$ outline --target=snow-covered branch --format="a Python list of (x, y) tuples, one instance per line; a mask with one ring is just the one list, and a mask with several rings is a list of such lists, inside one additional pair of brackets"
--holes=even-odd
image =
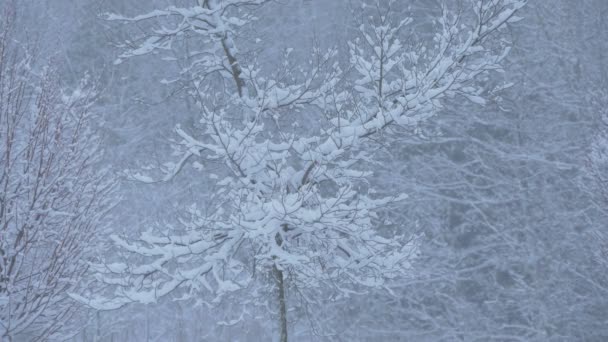
[[(385, 237), (377, 229), (382, 224), (378, 212), (388, 210), (407, 198), (404, 194), (382, 196), (374, 193), (369, 182), (369, 166), (375, 162), (368, 138), (392, 139), (386, 132), (394, 125), (415, 127), (439, 113), (446, 98), (461, 95), (482, 105), (484, 90), (480, 81), (487, 73), (501, 70), (500, 64), (509, 50), (507, 42), (499, 39), (501, 31), (526, 2), (517, 0), (473, 1), (468, 13), (461, 7), (457, 12), (444, 7), (434, 26), (437, 31), (431, 39), (407, 30), (415, 19), (404, 18), (391, 7), (381, 16), (361, 25), (359, 37), (349, 42), (351, 70), (343, 72), (336, 61), (337, 51), (315, 52), (308, 66), (297, 68), (289, 61), (290, 48), (285, 52), (283, 64), (271, 73), (259, 66), (254, 59), (236, 49), (238, 31), (253, 20), (246, 8), (262, 5), (267, 1), (219, 1), (208, 0), (191, 9), (168, 8), (129, 18), (113, 15), (108, 19), (128, 22), (158, 20), (168, 16), (178, 18), (174, 28), (157, 30), (143, 38), (143, 42), (123, 54), (127, 58), (162, 50), (175, 49), (174, 42), (195, 37), (209, 46), (184, 58), (192, 61), (183, 75), (188, 75), (189, 92), (200, 111), (200, 125), (195, 128), (176, 127), (178, 160), (163, 170), (161, 180), (170, 180), (191, 162), (204, 171), (210, 163), (220, 166), (220, 174), (206, 173), (212, 179), (217, 179), (211, 208), (191, 207), (179, 227), (147, 232), (134, 240), (114, 237), (115, 246), (127, 255), (122, 262), (106, 262), (94, 265), (101, 281), (109, 285), (109, 294), (100, 298), (79, 298), (98, 308), (115, 308), (131, 301), (149, 303), (179, 288), (191, 295), (200, 291), (213, 293), (215, 302), (227, 294), (247, 288), (260, 281), (278, 289), (282, 326), (282, 340), (286, 340), (285, 288), (293, 287), (302, 292), (328, 290), (344, 295), (366, 288), (382, 288), (389, 280), (407, 276), (418, 253), (416, 238), (411, 232)], [(310, 128), (308, 132), (281, 126), (281, 117)], [(133, 178), (149, 183), (155, 179), (133, 172)], [(313, 122), (314, 113), (318, 113), (319, 125)]]

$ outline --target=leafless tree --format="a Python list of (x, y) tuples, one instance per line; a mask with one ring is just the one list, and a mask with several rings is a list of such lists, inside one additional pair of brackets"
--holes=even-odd
[(51, 63), (40, 64), (33, 48), (19, 41), (16, 29), (16, 1), (6, 6), (0, 20), (0, 339), (25, 338), (30, 341), (58, 339), (67, 329), (68, 323), (80, 307), (67, 296), (67, 292), (79, 281), (87, 269), (85, 260), (102, 225), (102, 219), (110, 204), (110, 195), (114, 186), (103, 169), (98, 168), (99, 157), (98, 140), (92, 129), (92, 115), (89, 109), (95, 91), (84, 83), (75, 91), (66, 93), (62, 88)]
[[(296, 65), (289, 57), (292, 49), (285, 50), (283, 62), (270, 72), (237, 47), (249, 45), (242, 34), (255, 19), (253, 12), (269, 0), (208, 0), (191, 7), (169, 7), (134, 16), (107, 15), (109, 21), (162, 26), (125, 42), (126, 50), (116, 62), (151, 54), (176, 53), (164, 60), (185, 64), (173, 83), (183, 82), (201, 114), (200, 125), (192, 130), (178, 126), (175, 131), (179, 137), (175, 147), (179, 160), (164, 164), (157, 178), (131, 171), (130, 177), (145, 183), (169, 182), (190, 164), (204, 173), (210, 165), (221, 165), (220, 174), (208, 174), (215, 183), (214, 197), (205, 206), (190, 206), (178, 230), (171, 227), (147, 231), (137, 239), (113, 235), (117, 248), (132, 258), (118, 263), (112, 258), (96, 266), (99, 278), (109, 286), (106, 295), (78, 298), (97, 309), (115, 309), (132, 302), (151, 303), (164, 296), (184, 290), (184, 299), (200, 300), (199, 292), (213, 293), (213, 304), (234, 293), (251, 292), (260, 282), (263, 293), (275, 292), (279, 341), (288, 342), (288, 317), (290, 292), (299, 294), (307, 304), (322, 291), (332, 291), (338, 299), (364, 288), (384, 288), (387, 281), (408, 276), (417, 252), (415, 238), (405, 231), (386, 238), (378, 233), (379, 212), (408, 197), (404, 194), (379, 195), (368, 183), (369, 170), (376, 162), (371, 140), (393, 141), (395, 127), (411, 130), (438, 113), (444, 99), (458, 95), (482, 105), (484, 89), (478, 79), (499, 68), (509, 44), (494, 40), (507, 23), (518, 20), (515, 14), (526, 2), (514, 0), (467, 2), (469, 6), (454, 10), (443, 6), (432, 39), (408, 40), (412, 19), (393, 13), (398, 1), (362, 1), (374, 19), (360, 26), (359, 38), (349, 42), (350, 70), (341, 70), (334, 50), (324, 53), (316, 50), (308, 64)], [(179, 53), (179, 46), (194, 40), (201, 50)], [(291, 121), (292, 128), (282, 124)]]

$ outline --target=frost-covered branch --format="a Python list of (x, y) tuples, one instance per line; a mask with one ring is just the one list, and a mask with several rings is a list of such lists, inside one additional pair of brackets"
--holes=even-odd
[[(144, 233), (138, 239), (114, 238), (115, 246), (126, 255), (121, 262), (108, 261), (93, 265), (101, 282), (109, 285), (105, 296), (79, 298), (98, 309), (115, 308), (130, 302), (148, 303), (179, 289), (189, 298), (199, 292), (212, 293), (214, 303), (230, 293), (246, 289), (259, 282), (278, 288), (282, 327), (281, 340), (286, 341), (286, 288), (292, 287), (303, 293), (330, 291), (340, 297), (367, 288), (381, 288), (391, 280), (408, 276), (418, 252), (416, 237), (410, 232), (389, 236), (380, 235), (378, 227), (382, 225), (378, 212), (390, 210), (407, 198), (404, 194), (383, 195), (375, 194), (369, 180), (371, 166), (375, 161), (368, 137), (390, 140), (390, 127), (397, 125), (415, 127), (440, 112), (444, 99), (460, 94), (482, 105), (484, 90), (480, 81), (487, 73), (498, 70), (509, 48), (503, 40), (494, 39), (526, 1), (514, 0), (472, 1), (471, 13), (444, 8), (435, 25), (437, 31), (431, 39), (407, 30), (415, 19), (402, 17), (391, 7), (378, 18), (360, 26), (359, 37), (349, 43), (351, 71), (342, 71), (336, 62), (337, 50), (315, 51), (308, 65), (296, 68), (290, 59), (291, 48), (285, 51), (283, 64), (270, 72), (237, 50), (238, 31), (253, 21), (247, 7), (261, 5), (267, 1), (210, 1), (190, 9), (170, 8), (130, 18), (113, 15), (108, 19), (128, 22), (158, 20), (168, 16), (177, 18), (177, 27), (152, 32), (143, 42), (123, 54), (124, 59), (175, 47), (175, 42), (194, 38), (205, 42), (204, 50), (183, 57), (191, 62), (182, 75), (188, 75), (189, 92), (200, 112), (199, 127), (177, 127), (178, 161), (161, 170), (161, 180), (173, 179), (190, 162), (215, 181), (215, 193), (207, 208), (192, 206), (178, 227), (166, 227)], [(281, 118), (285, 118), (309, 130), (282, 126)], [(132, 178), (154, 183), (154, 178), (135, 173)], [(217, 167), (213, 172), (208, 166), (212, 163)], [(377, 2), (376, 9), (385, 8)]]
[(31, 52), (16, 42), (13, 24), (15, 13), (9, 10), (0, 22), (0, 339), (25, 338), (32, 341), (45, 341), (62, 338), (72, 316), (79, 311), (79, 306), (66, 295), (84, 276), (87, 270), (86, 259), (90, 258), (95, 240), (104, 227), (102, 219), (111, 205), (110, 198), (114, 185), (104, 168), (99, 169), (100, 152), (98, 139), (92, 128), (93, 115), (89, 110), (96, 91), (84, 82), (74, 91), (63, 91), (52, 65), (43, 66)]

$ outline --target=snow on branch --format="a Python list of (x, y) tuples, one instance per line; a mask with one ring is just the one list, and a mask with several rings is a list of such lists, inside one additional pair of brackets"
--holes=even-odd
[[(444, 98), (462, 94), (475, 103), (483, 104), (484, 89), (479, 81), (486, 73), (499, 71), (509, 48), (499, 32), (526, 2), (516, 0), (472, 1), (472, 13), (445, 8), (435, 22), (436, 33), (431, 39), (407, 40), (420, 35), (408, 31), (415, 18), (405, 18), (390, 7), (383, 16), (361, 24), (358, 37), (349, 42), (351, 70), (343, 71), (338, 66), (336, 49), (323, 53), (317, 50), (308, 65), (296, 69), (289, 63), (289, 48), (277, 72), (270, 72), (259, 66), (252, 54), (239, 53), (234, 33), (253, 17), (244, 9), (232, 13), (230, 8), (249, 5), (258, 6), (267, 1), (203, 1), (193, 10), (168, 9), (130, 18), (112, 16), (113, 20), (132, 21), (156, 19), (169, 15), (179, 17), (177, 28), (151, 34), (134, 50), (126, 51), (125, 58), (159, 49), (173, 48), (171, 41), (190, 37), (176, 32), (189, 32), (211, 45), (183, 74), (192, 75), (189, 92), (200, 111), (199, 129), (177, 128), (179, 159), (164, 170), (162, 180), (170, 180), (193, 160), (203, 166), (210, 162), (221, 165), (223, 176), (216, 181), (214, 199), (210, 208), (189, 207), (180, 227), (163, 227), (132, 240), (114, 237), (116, 248), (126, 254), (124, 262), (118, 264), (106, 262), (94, 266), (101, 282), (109, 285), (109, 296), (89, 301), (91, 305), (115, 307), (132, 301), (150, 302), (180, 288), (190, 298), (199, 292), (211, 293), (215, 303), (228, 294), (246, 289), (255, 284), (271, 288), (293, 287), (303, 291), (331, 290), (343, 296), (365, 287), (383, 288), (389, 280), (409, 276), (418, 252), (416, 237), (410, 232), (384, 238), (379, 232), (379, 212), (394, 209), (407, 198), (404, 194), (376, 195), (368, 178), (375, 158), (367, 138), (392, 139), (386, 132), (394, 125), (414, 127), (440, 113)], [(284, 115), (296, 124), (313, 128), (302, 130), (283, 127), (279, 119)], [(152, 178), (132, 172), (132, 177), (147, 183), (155, 182)], [(311, 120), (307, 113), (320, 113), (320, 120)]]

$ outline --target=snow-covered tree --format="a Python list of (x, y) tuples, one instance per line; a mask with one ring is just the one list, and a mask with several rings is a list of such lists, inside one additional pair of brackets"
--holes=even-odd
[[(153, 227), (136, 239), (113, 236), (117, 248), (127, 259), (110, 258), (93, 266), (100, 281), (110, 286), (103, 295), (74, 296), (98, 309), (113, 309), (132, 302), (150, 303), (170, 293), (204, 303), (202, 292), (213, 294), (211, 304), (235, 292), (247, 292), (252, 302), (266, 302), (259, 295), (275, 289), (281, 341), (287, 341), (288, 290), (308, 301), (321, 293), (335, 300), (369, 288), (384, 288), (389, 280), (407, 277), (418, 252), (415, 236), (403, 229), (396, 234), (384, 234), (378, 229), (383, 223), (377, 214), (406, 199), (405, 194), (376, 194), (369, 178), (379, 161), (374, 156), (377, 144), (397, 141), (400, 134), (415, 134), (419, 125), (441, 111), (444, 101), (457, 95), (482, 105), (484, 92), (480, 82), (491, 72), (498, 70), (510, 47), (499, 33), (526, 2), (518, 0), (466, 1), (456, 8), (444, 4), (437, 18), (404, 18), (397, 13), (398, 1), (363, 2), (364, 11), (373, 15), (359, 27), (359, 37), (349, 43), (351, 69), (339, 68), (335, 50), (323, 52), (317, 48), (306, 65), (294, 63), (290, 56), (292, 49), (285, 50), (282, 63), (271, 68), (258, 64), (255, 52), (259, 39), (247, 35), (257, 9), (268, 0), (205, 0), (192, 7), (170, 7), (131, 17), (109, 14), (107, 20), (157, 26), (125, 43), (126, 50), (116, 62), (154, 53), (181, 67), (172, 79), (163, 82), (185, 88), (200, 110), (200, 122), (192, 128), (176, 127), (175, 153), (177, 161), (164, 164), (158, 177), (128, 171), (130, 178), (149, 183), (171, 180), (190, 164), (213, 183), (210, 193), (202, 193), (202, 202), (188, 208), (178, 227)], [(431, 36), (409, 29), (417, 19), (436, 30)]]
[[(606, 106), (589, 99), (601, 87), (601, 42), (588, 37), (602, 37), (596, 20), (605, 2), (532, 2), (519, 13), (526, 21), (512, 27), (513, 49), (504, 63), (505, 73), (490, 79), (486, 89), (511, 84), (510, 88), (486, 97), (487, 103), (482, 110), (468, 103), (448, 101), (441, 116), (421, 128), (424, 135), (412, 137), (395, 149), (396, 160), (377, 173), (390, 187), (406, 192), (416, 201), (406, 202), (401, 212), (404, 218), (414, 218), (425, 234), (421, 240), (418, 279), (396, 283), (391, 297), (378, 294), (340, 308), (341, 325), (346, 325), (344, 340), (492, 341), (605, 340), (605, 268), (596, 261), (605, 250), (598, 242), (598, 233), (605, 232), (605, 221), (590, 204), (588, 195), (578, 187), (578, 180), (583, 174), (590, 139), (602, 125), (592, 121)], [(590, 183), (586, 192), (600, 194), (598, 184)], [(352, 319), (352, 312), (364, 311), (359, 320)], [(396, 171), (400, 176), (394, 180), (389, 177)]]
[(72, 331), (69, 326), (72, 316), (79, 312), (81, 306), (67, 295), (83, 278), (88, 268), (86, 258), (90, 257), (94, 240), (103, 227), (103, 216), (109, 207), (109, 200), (113, 185), (103, 169), (99, 170), (99, 142), (94, 133), (90, 108), (95, 92), (85, 82), (74, 91), (63, 91), (52, 64), (43, 65), (35, 54), (35, 49), (19, 39), (15, 23), (17, 19), (15, 9), (16, 3), (12, 2), (3, 8), (3, 14), (0, 20), (0, 340), (25, 339), (31, 341), (59, 339)]

